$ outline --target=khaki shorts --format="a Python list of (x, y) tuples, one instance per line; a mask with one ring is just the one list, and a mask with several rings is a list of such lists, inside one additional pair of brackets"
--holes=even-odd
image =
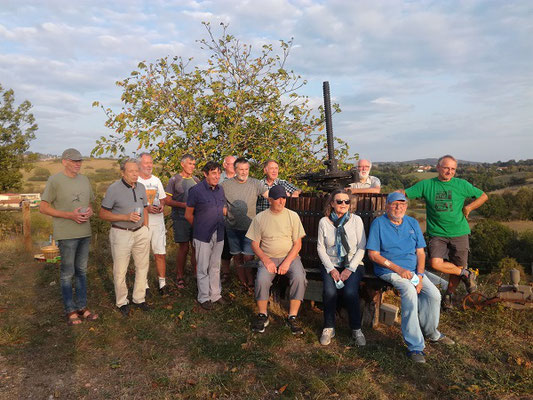
[(430, 258), (440, 258), (448, 261), (459, 267), (467, 267), (468, 263), (469, 245), (469, 234), (457, 237), (450, 238), (440, 237), (431, 237), (429, 243), (428, 249)]

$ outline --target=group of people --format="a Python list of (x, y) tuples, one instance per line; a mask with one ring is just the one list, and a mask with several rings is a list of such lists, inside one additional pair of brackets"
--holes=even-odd
[[(174, 240), (178, 246), (176, 264), (178, 289), (185, 288), (184, 269), (188, 253), (196, 278), (199, 304), (205, 311), (226, 304), (221, 287), (228, 279), (231, 258), (243, 287), (255, 293), (257, 313), (251, 327), (254, 332), (262, 333), (269, 324), (268, 303), (273, 279), (279, 275), (287, 275), (290, 288), (289, 312), (286, 322), (292, 334), (300, 335), (304, 332), (298, 321), (298, 314), (307, 286), (306, 274), (299, 255), (305, 231), (299, 216), (285, 207), (287, 197), (297, 197), (302, 190), (278, 177), (279, 165), (274, 159), (264, 162), (264, 178), (259, 180), (249, 176), (250, 163), (244, 158), (226, 157), (222, 165), (212, 160), (202, 167), (203, 181), (195, 177), (196, 160), (189, 154), (182, 155), (180, 172), (171, 178), (165, 188), (153, 172), (153, 161), (150, 153), (143, 153), (136, 159), (126, 159), (120, 163), (121, 179), (109, 185), (97, 216), (111, 223), (109, 237), (113, 263), (113, 275), (116, 307), (125, 317), (131, 312), (125, 275), (132, 255), (135, 266), (135, 279), (131, 298), (133, 306), (144, 311), (150, 310), (146, 301), (150, 247), (154, 255), (159, 294), (168, 295), (166, 276), (166, 232), (163, 212), (165, 206), (171, 206)], [(427, 206), (430, 264), (434, 270), (451, 274), (442, 306), (451, 305), (451, 295), (461, 279), (470, 291), (475, 289), (475, 273), (467, 267), (469, 229), (467, 219), (470, 212), (483, 204), (488, 196), (462, 179), (454, 178), (458, 160), (448, 155), (439, 159), (437, 166), (438, 176), (418, 183), (409, 189), (388, 194), (386, 202), (386, 214), (374, 220), (367, 240), (361, 218), (350, 211), (353, 193), (380, 193), (380, 180), (370, 175), (370, 160), (358, 160), (358, 179), (346, 188), (340, 188), (330, 194), (318, 228), (317, 249), (322, 264), (324, 321), (320, 343), (327, 346), (335, 335), (335, 319), (338, 298), (342, 297), (347, 310), (353, 339), (360, 346), (366, 345), (359, 308), (359, 288), (363, 273), (363, 259), (366, 251), (374, 266), (375, 275), (394, 286), (401, 293), (402, 333), (408, 349), (408, 355), (414, 362), (424, 362), (424, 337), (432, 342), (451, 344), (455, 343), (438, 330), (442, 294), (431, 281), (435, 277), (425, 270), (425, 241), (417, 221), (406, 215), (408, 198), (425, 198)], [(62, 153), (63, 171), (50, 177), (43, 193), (40, 211), (53, 217), (54, 234), (61, 254), (60, 281), (67, 323), (73, 325), (96, 320), (99, 316), (87, 308), (86, 274), (91, 233), (89, 220), (94, 213), (92, 206), (94, 197), (89, 180), (79, 173), (83, 158), (78, 150), (70, 148)], [(258, 260), (256, 273), (249, 267), (254, 255)], [(474, 197), (474, 201), (464, 207), (465, 200)]]

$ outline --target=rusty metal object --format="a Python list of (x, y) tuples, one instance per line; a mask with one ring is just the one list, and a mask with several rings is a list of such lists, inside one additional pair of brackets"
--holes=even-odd
[(474, 292), (467, 295), (463, 300), (463, 310), (473, 309), (478, 310), (486, 306), (497, 303), (502, 303), (507, 306), (517, 309), (520, 309), (533, 307), (533, 287), (526, 285), (518, 285), (519, 277), (516, 279), (515, 269), (510, 272), (511, 276), (512, 285), (503, 285), (499, 286), (496, 296), (489, 298), (478, 292)]

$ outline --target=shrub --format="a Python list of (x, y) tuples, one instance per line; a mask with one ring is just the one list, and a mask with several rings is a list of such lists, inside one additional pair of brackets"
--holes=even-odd
[(516, 233), (502, 224), (492, 220), (485, 219), (476, 224), (472, 231), (470, 245), (471, 249), (470, 260), (472, 264), (479, 262), (488, 264), (487, 270), (490, 271), (496, 263), (510, 254), (511, 249), (511, 245), (516, 238)]

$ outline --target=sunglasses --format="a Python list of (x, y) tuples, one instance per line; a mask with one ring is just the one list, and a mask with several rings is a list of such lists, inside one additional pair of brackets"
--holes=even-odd
[(344, 204), (348, 205), (350, 204), (350, 200), (349, 199), (347, 200), (335, 200), (336, 204), (340, 205), (344, 203)]

